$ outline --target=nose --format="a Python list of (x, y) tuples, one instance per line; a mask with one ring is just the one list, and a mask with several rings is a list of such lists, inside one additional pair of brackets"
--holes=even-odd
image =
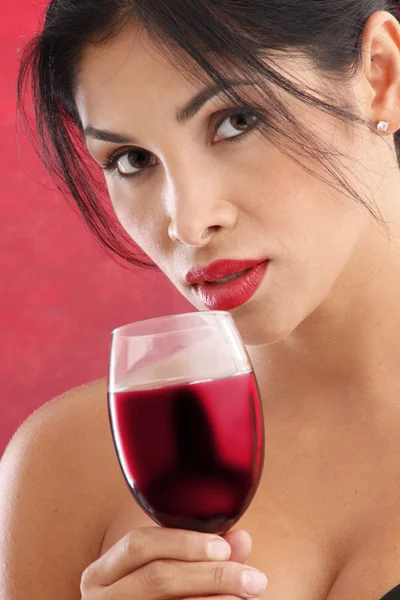
[(218, 231), (225, 230), (231, 230), (235, 227), (237, 220), (237, 208), (229, 195), (228, 187), (222, 185), (220, 174), (210, 175), (209, 170), (196, 169), (196, 171), (185, 169), (181, 165), (180, 174), (176, 177), (169, 176), (165, 191), (165, 200), (170, 220), (168, 228), (168, 234), (171, 240), (179, 242), (189, 247), (206, 247)]

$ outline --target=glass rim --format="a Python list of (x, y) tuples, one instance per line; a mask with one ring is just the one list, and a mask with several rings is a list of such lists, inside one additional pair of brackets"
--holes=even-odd
[[(123, 330), (133, 326), (137, 324), (141, 324), (151, 322), (161, 321), (169, 319), (174, 318), (178, 319), (195, 315), (212, 315), (222, 317), (228, 316), (232, 318), (231, 314), (227, 311), (217, 311), (219, 310), (210, 311), (204, 310), (206, 311), (196, 311), (184, 313), (180, 313), (151, 318), (132, 322), (116, 328), (111, 331), (111, 335), (112, 337)], [(133, 337), (141, 337), (161, 335), (165, 335), (169, 333), (175, 333), (173, 332), (162, 332), (159, 334), (150, 333), (136, 334), (132, 334)], [(186, 330), (177, 330), (177, 332), (182, 331), (188, 331)]]

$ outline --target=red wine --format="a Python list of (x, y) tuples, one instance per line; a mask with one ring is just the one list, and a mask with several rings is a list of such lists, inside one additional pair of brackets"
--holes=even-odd
[(167, 386), (153, 389), (117, 392), (109, 395), (110, 420), (119, 461), (127, 482), (137, 501), (153, 520), (165, 526), (217, 533), (226, 532), (241, 516), (253, 497), (261, 475), (263, 455), (263, 434), (261, 409), (256, 381), (253, 372), (225, 379)]

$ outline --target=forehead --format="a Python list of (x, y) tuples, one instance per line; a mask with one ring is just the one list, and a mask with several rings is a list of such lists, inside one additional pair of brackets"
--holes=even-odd
[[(176, 58), (175, 62), (162, 51), (162, 47), (156, 45), (139, 25), (130, 24), (105, 43), (90, 43), (83, 49), (76, 73), (75, 98), (83, 127), (89, 125), (110, 128), (123, 132), (130, 124), (130, 117), (136, 130), (143, 123), (150, 123), (155, 126), (175, 121), (177, 108), (185, 103), (192, 95), (211, 80), (189, 57), (184, 56), (185, 70)], [(285, 54), (280, 52), (275, 58), (271, 55), (273, 67), (290, 79), (294, 79), (302, 88), (306, 83), (311, 90), (320, 88), (321, 81), (310, 60), (298, 55)], [(286, 100), (292, 105), (293, 99), (286, 94)], [(240, 72), (233, 69), (232, 74), (237, 76)], [(325, 90), (330, 87), (323, 81)], [(303, 105), (300, 110), (304, 111), (308, 108)], [(258, 91), (265, 87), (261, 86)]]
[(147, 35), (131, 26), (125, 28), (114, 37), (103, 44), (90, 44), (84, 48), (78, 66), (76, 76), (75, 97), (84, 127), (88, 121), (99, 118), (103, 120), (112, 115), (114, 122), (116, 115), (140, 110), (141, 116), (146, 117), (146, 113), (151, 114), (153, 119), (156, 112), (171, 117), (180, 98), (186, 98), (195, 88), (194, 82), (190, 83), (188, 78), (184, 75), (152, 44)]

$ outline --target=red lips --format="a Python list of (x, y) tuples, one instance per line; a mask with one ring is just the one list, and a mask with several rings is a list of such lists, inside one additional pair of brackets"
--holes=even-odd
[(189, 270), (186, 276), (186, 280), (190, 285), (199, 284), (207, 282), (212, 282), (228, 276), (253, 267), (267, 260), (267, 259), (250, 260), (224, 260), (216, 261), (207, 267), (195, 267)]
[[(203, 305), (212, 310), (219, 310), (228, 311), (238, 307), (246, 303), (256, 292), (260, 286), (265, 276), (269, 262), (268, 259), (256, 260), (227, 260), (217, 261), (205, 268), (197, 267), (190, 270), (186, 277), (186, 281), (193, 286), (195, 291)], [(235, 278), (221, 282), (217, 281), (234, 274), (239, 274)]]

